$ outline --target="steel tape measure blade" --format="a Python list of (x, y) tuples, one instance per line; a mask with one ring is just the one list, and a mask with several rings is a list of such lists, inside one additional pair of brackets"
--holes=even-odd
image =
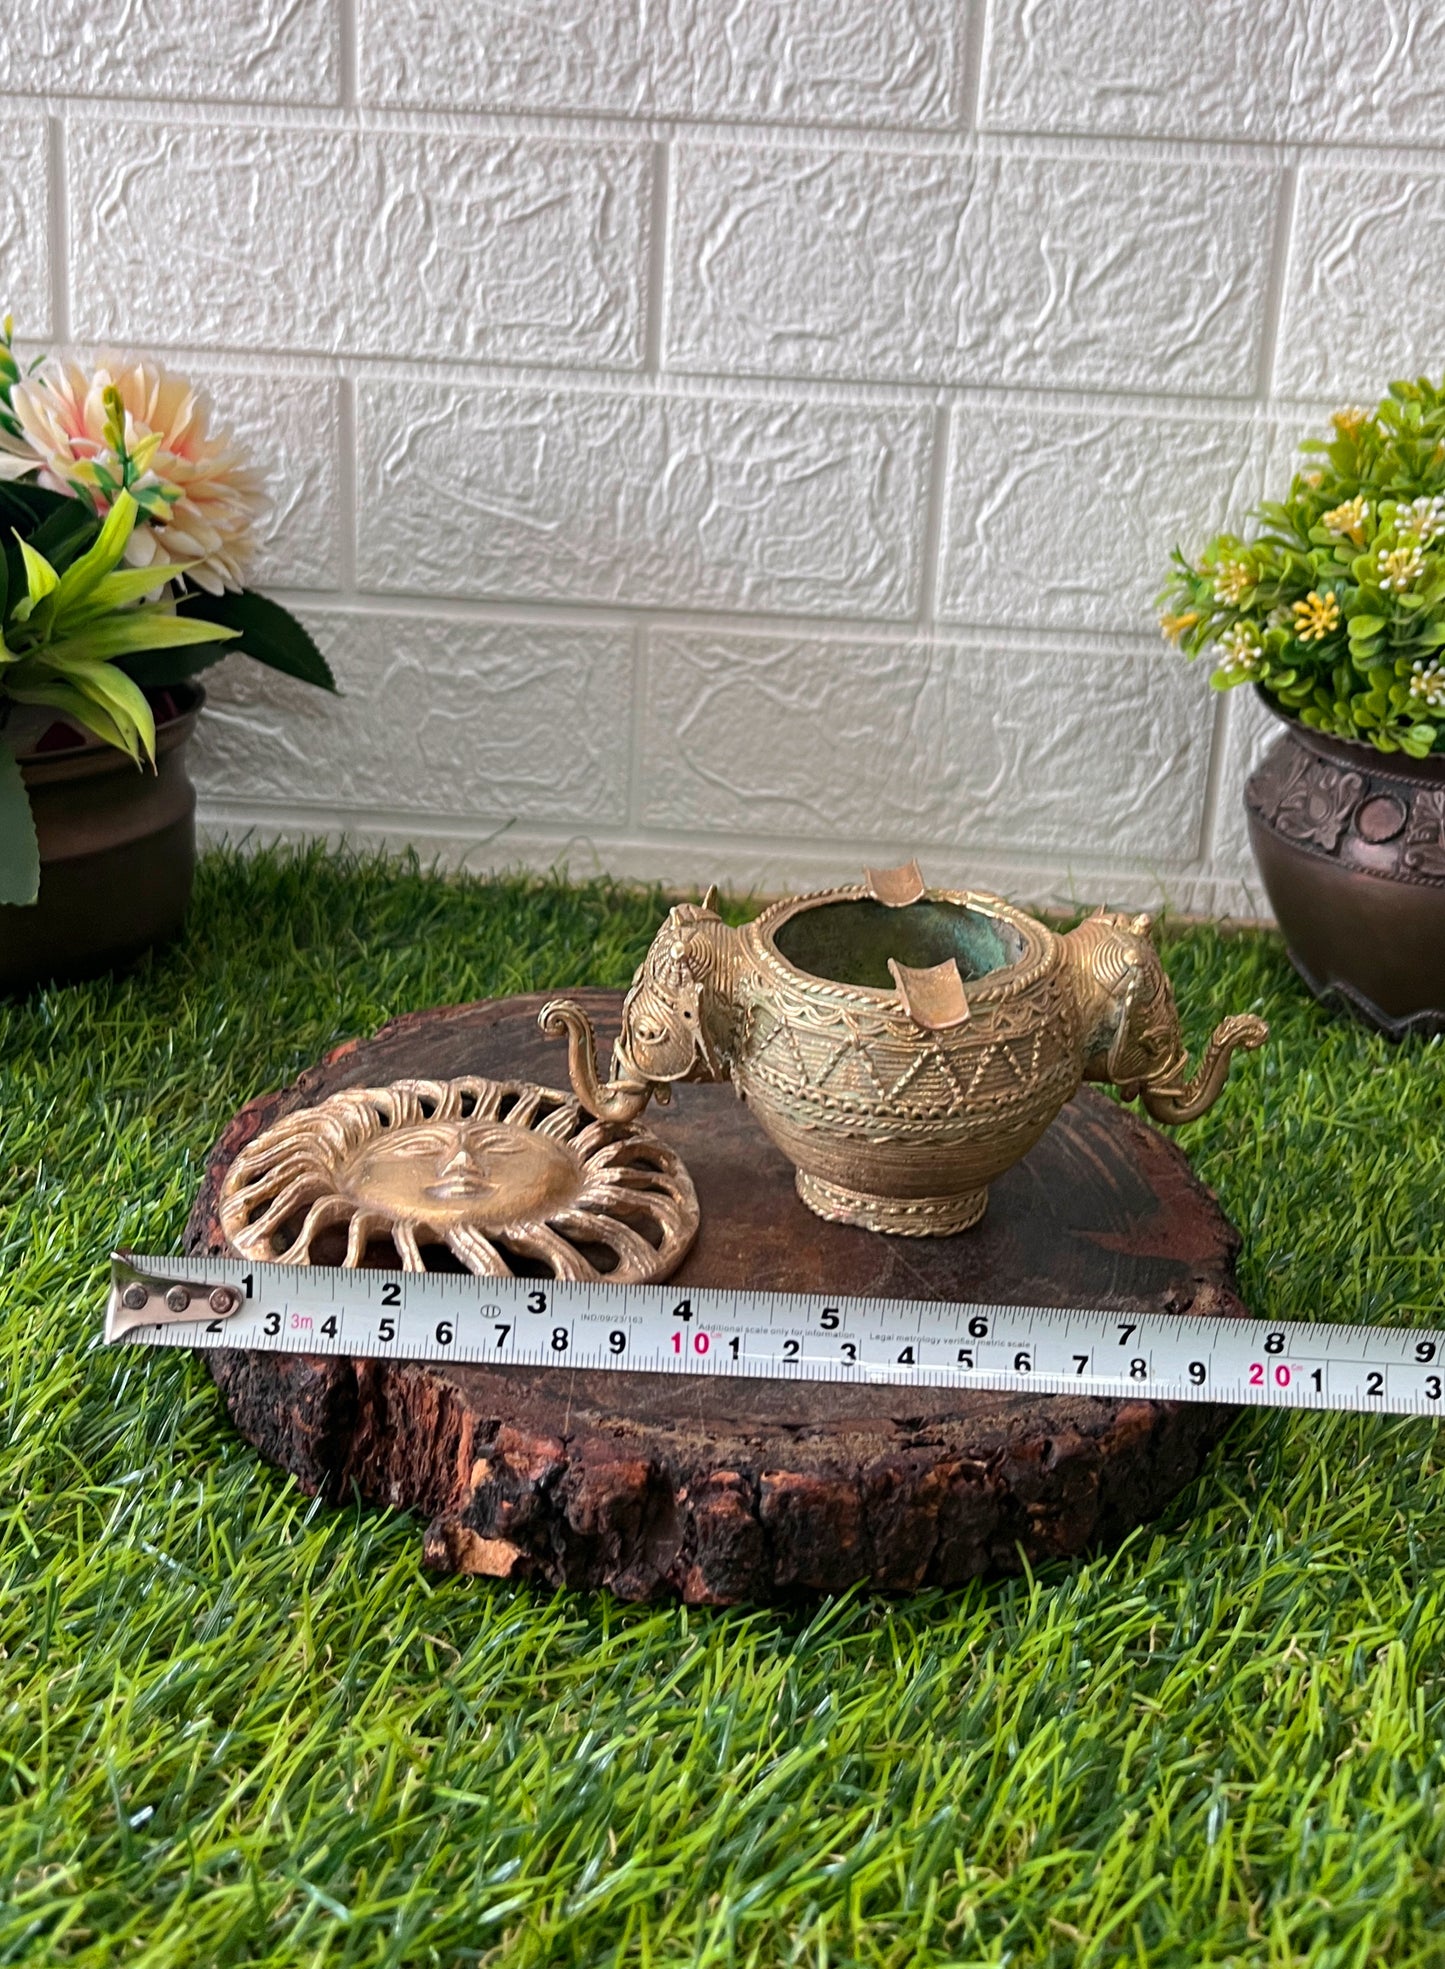
[(1125, 1315), (1113, 1310), (811, 1295), (677, 1284), (653, 1286), (286, 1266), (215, 1257), (177, 1259), (115, 1252), (105, 1326), (108, 1343), (567, 1369), (618, 1370), (1025, 1392), (1419, 1415), (1445, 1414), (1445, 1331), (1164, 1314)]

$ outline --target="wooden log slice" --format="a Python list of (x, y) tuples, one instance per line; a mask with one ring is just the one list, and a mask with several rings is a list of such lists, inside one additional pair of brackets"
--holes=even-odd
[[(892, 1590), (949, 1584), (1112, 1541), (1156, 1512), (1193, 1477), (1231, 1416), (1218, 1406), (901, 1387), (335, 1359), (228, 1350), (207, 1356), (239, 1431), (312, 1493), (363, 1498), (426, 1514), (425, 1556), (439, 1568), (610, 1589), (627, 1600), (674, 1592), (693, 1604), (758, 1600), (863, 1581)], [(1172, 1141), (1086, 1088), (1023, 1162), (994, 1184), (983, 1225), (947, 1240), (900, 1240), (818, 1220), (796, 1199), (789, 1167), (727, 1085), (686, 1087), (649, 1119), (687, 1160), (703, 1207), (702, 1233), (676, 1277), (678, 1285), (750, 1285), (810, 1292), (1112, 1307), (1124, 1313), (1243, 1314), (1233, 1278), (1236, 1233)], [(188, 1252), (223, 1250), (215, 1203), (226, 1169), (240, 1148), (279, 1116), (344, 1088), (412, 1076), (495, 1075), (565, 1084), (564, 1048), (537, 1032), (538, 996), (412, 1014), (338, 1050), (288, 1088), (255, 1101), (236, 1116), (212, 1154), (187, 1230)], [(618, 1025), (620, 993), (579, 993), (609, 1045)]]

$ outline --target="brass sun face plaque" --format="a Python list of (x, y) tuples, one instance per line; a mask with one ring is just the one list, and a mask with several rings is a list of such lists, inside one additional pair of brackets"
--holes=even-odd
[(527, 1083), (461, 1077), (450, 1081), (405, 1080), (382, 1088), (348, 1090), (284, 1117), (242, 1149), (225, 1177), (220, 1200), (220, 1223), (233, 1250), (247, 1258), (297, 1264), (328, 1262), (356, 1268), (372, 1257), (417, 1272), (447, 1267), (446, 1254), (477, 1275), (501, 1276), (542, 1266), (556, 1278), (641, 1283), (665, 1279), (682, 1259), (696, 1235), (700, 1213), (691, 1181), (677, 1154), (637, 1123), (591, 1119), (573, 1095)]

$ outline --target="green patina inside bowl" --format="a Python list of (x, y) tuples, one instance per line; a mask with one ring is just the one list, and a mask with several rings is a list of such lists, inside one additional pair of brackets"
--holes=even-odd
[(890, 958), (909, 968), (921, 970), (955, 958), (965, 982), (1018, 963), (1024, 952), (1024, 939), (1010, 925), (957, 903), (923, 900), (898, 909), (865, 899), (827, 903), (798, 911), (779, 926), (773, 940), (780, 955), (799, 970), (836, 983), (890, 991), (895, 987), (887, 965)]

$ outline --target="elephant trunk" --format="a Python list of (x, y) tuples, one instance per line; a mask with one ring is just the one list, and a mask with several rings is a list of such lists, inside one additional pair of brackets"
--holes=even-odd
[(640, 1115), (653, 1091), (651, 1083), (623, 1081), (601, 1082), (598, 1075), (595, 1031), (590, 1017), (573, 1001), (561, 999), (547, 1002), (538, 1015), (539, 1028), (549, 1036), (567, 1035), (569, 1075), (574, 1093), (583, 1107), (600, 1120), (630, 1122)]
[(1211, 1107), (1224, 1086), (1235, 1050), (1254, 1050), (1263, 1044), (1269, 1033), (1266, 1022), (1252, 1014), (1236, 1014), (1224, 1020), (1213, 1032), (1197, 1073), (1181, 1088), (1151, 1088), (1146, 1085), (1139, 1090), (1142, 1103), (1149, 1115), (1158, 1122), (1177, 1125), (1196, 1119)]

